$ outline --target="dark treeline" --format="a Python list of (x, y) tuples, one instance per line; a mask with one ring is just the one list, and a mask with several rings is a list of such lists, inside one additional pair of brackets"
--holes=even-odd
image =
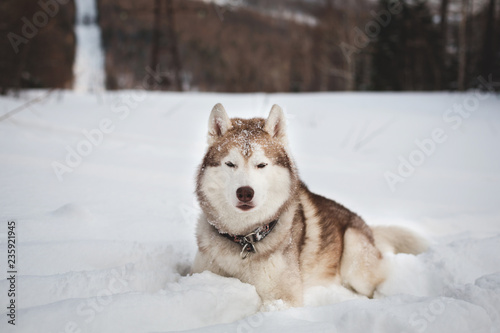
[[(369, 9), (369, 5), (365, 1), (359, 0), (344, 6), (352, 6), (346, 10), (334, 6), (337, 1), (331, 1), (322, 18), (316, 33), (321, 35), (328, 71), (336, 80), (330, 79), (324, 90), (370, 90), (381, 91), (426, 90), (465, 90), (479, 86), (483, 79), (496, 82), (500, 81), (500, 10), (493, 0), (484, 1), (482, 7), (473, 9), (471, 0), (442, 0), (440, 5), (433, 9), (427, 1), (408, 1), (380, 0), (375, 8)], [(500, 88), (495, 82), (496, 89)]]
[(75, 54), (76, 41), (74, 32), (75, 8), (73, 1), (68, 1), (63, 5), (53, 5), (43, 6), (48, 3), (44, 1), (42, 7), (37, 1), (29, 0), (0, 0), (0, 94), (6, 93), (8, 89), (31, 88), (71, 88), (73, 76), (72, 70)]
[[(155, 89), (233, 92), (256, 92), (344, 91), (465, 90), (477, 87), (485, 80), (492, 83), (499, 91), (500, 71), (500, 5), (498, 0), (443, 0), (439, 3), (420, 0), (381, 0), (377, 2), (365, 0), (342, 1), (338, 0), (229, 1), (225, 6), (194, 0), (98, 0), (99, 14), (106, 68), (106, 88), (111, 89), (145, 88), (143, 81), (155, 71), (157, 82)], [(13, 87), (71, 87), (71, 61), (74, 56), (74, 39), (67, 22), (74, 22), (73, 11), (63, 11), (40, 33), (14, 53), (8, 39), (2, 36), (11, 31), (20, 31), (24, 13), (13, 0), (4, 0), (6, 4), (2, 14), (8, 18), (0, 26), (2, 37), (0, 43), (0, 87), (3, 91)], [(56, 70), (51, 64), (63, 54), (67, 55)], [(36, 4), (21, 1), (34, 12)]]

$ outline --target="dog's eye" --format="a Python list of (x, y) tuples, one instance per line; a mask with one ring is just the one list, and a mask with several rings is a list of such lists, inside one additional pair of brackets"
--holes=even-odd
[(231, 162), (227, 162), (225, 164), (229, 167), (231, 168), (235, 168), (237, 166)]
[(267, 166), (267, 163), (261, 163), (257, 165), (257, 168), (261, 169)]

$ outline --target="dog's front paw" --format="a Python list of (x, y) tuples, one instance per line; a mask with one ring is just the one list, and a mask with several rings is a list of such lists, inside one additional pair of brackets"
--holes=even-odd
[(279, 299), (280, 300), (269, 300), (263, 301), (263, 302), (260, 308), (260, 312), (269, 312), (285, 310), (291, 307), (291, 305), (283, 300)]

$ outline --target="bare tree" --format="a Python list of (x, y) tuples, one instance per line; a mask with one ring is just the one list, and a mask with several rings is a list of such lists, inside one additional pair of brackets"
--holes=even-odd
[(440, 74), (437, 78), (437, 86), (442, 89), (446, 81), (446, 69), (447, 47), (447, 40), (448, 22), (447, 17), (449, 0), (442, 0), (441, 4), (440, 13), (441, 19), (440, 23), (441, 45), (441, 53), (439, 58), (440, 66), (439, 70)]
[(172, 65), (174, 73), (176, 87), (179, 92), (183, 90), (181, 78), (181, 72), (182, 68), (178, 48), (178, 43), (177, 36), (175, 30), (175, 10), (172, 0), (166, 0), (167, 18), (167, 22), (169, 42), (169, 46), (170, 54), (172, 58)]
[[(373, 18), (367, 16), (366, 11), (367, 3), (363, 0), (359, 0), (342, 3), (332, 0), (327, 0), (321, 16), (321, 22), (319, 31), (320, 47), (318, 61), (320, 69), (319, 77), (320, 79), (319, 90), (346, 90), (351, 91), (357, 89), (357, 73), (361, 72), (364, 58), (366, 58), (366, 51), (363, 47), (369, 45), (369, 39), (361, 30), (363, 26)], [(354, 41), (361, 38), (364, 45), (361, 47)]]
[(467, 60), (467, 25), (469, 10), (469, 0), (462, 0), (461, 20), (459, 28), (459, 34), (458, 57), (458, 90), (463, 91), (465, 90), (465, 82), (467, 66), (466, 64)]
[(161, 25), (162, 21), (161, 17), (162, 11), (162, 2), (165, 2), (166, 12), (167, 37), (168, 43), (168, 50), (169, 58), (167, 59), (168, 67), (174, 69), (168, 75), (164, 75), (160, 78), (162, 86), (170, 86), (173, 78), (176, 90), (183, 91), (181, 76), (181, 72), (182, 68), (178, 48), (178, 42), (175, 30), (175, 8), (173, 4), (173, 0), (155, 0), (153, 10), (154, 17), (152, 43), (151, 48), (151, 56), (150, 65), (151, 69), (156, 70), (158, 65), (160, 62), (160, 49)]
[(482, 66), (481, 71), (484, 76), (488, 76), (493, 70), (495, 60), (494, 53), (496, 48), (495, 29), (495, 0), (490, 0), (487, 7), (486, 16), (486, 22), (485, 26), (484, 35), (482, 55)]
[(153, 71), (156, 69), (159, 63), (159, 50), (160, 34), (161, 16), (160, 18), (161, 10), (161, 0), (155, 0), (153, 10), (154, 19), (154, 23), (151, 49), (151, 54), (150, 67)]
[(158, 63), (159, 53), (160, 25), (161, 27), (161, 8), (162, 0), (154, 0), (153, 14), (154, 18), (153, 26), (152, 47), (151, 56), (151, 60), (150, 64), (152, 68), (155, 68)]

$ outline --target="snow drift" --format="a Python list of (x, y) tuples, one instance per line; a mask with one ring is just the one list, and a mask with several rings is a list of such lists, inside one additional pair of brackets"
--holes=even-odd
[[(370, 94), (331, 93), (290, 95), (286, 94), (188, 94), (123, 91), (97, 95), (66, 92), (57, 93), (0, 123), (0, 249), (0, 269), (7, 274), (7, 221), (16, 221), (17, 243), (16, 326), (8, 324), (8, 279), (0, 280), (2, 306), (1, 332), (163, 332), (177, 330), (212, 332), (272, 332), (285, 329), (292, 332), (493, 332), (500, 331), (500, 146), (500, 100), (497, 94), (472, 92), (463, 94), (440, 93)], [(303, 179), (314, 192), (333, 198), (359, 214), (370, 224), (402, 224), (418, 231), (431, 241), (430, 250), (418, 256), (402, 254), (390, 256), (393, 271), (373, 299), (362, 298), (338, 286), (311, 288), (306, 295), (306, 307), (283, 309), (279, 302), (261, 313), (260, 300), (253, 286), (207, 272), (187, 277), (196, 249), (194, 230), (198, 208), (193, 196), (195, 171), (205, 150), (207, 117), (214, 103), (222, 102), (231, 116), (249, 117), (266, 116), (272, 104), (281, 104), (287, 115), (290, 145)], [(21, 99), (0, 97), (1, 115), (43, 92), (23, 92)]]

